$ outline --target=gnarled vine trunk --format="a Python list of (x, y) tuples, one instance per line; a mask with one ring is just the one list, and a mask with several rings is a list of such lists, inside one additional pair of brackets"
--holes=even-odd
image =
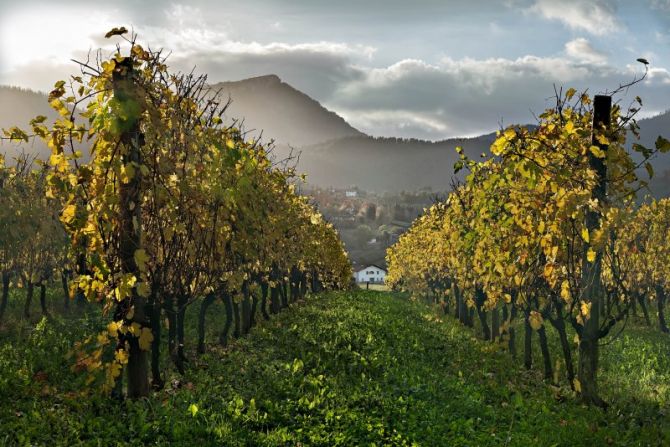
[(40, 303), (41, 311), (43, 316), (48, 317), (49, 315), (46, 302), (46, 285), (43, 281), (39, 283), (40, 293)]
[(532, 329), (529, 318), (530, 314), (530, 308), (527, 306), (524, 310), (524, 361), (524, 365), (526, 369), (530, 370), (532, 367)]
[(61, 285), (63, 290), (64, 296), (63, 304), (64, 308), (65, 311), (69, 311), (70, 300), (68, 280), (68, 274), (67, 270), (62, 270), (61, 273)]
[(670, 331), (667, 325), (664, 312), (665, 310), (666, 296), (665, 289), (660, 286), (656, 286), (656, 297), (658, 313), (659, 325), (659, 329), (665, 333), (669, 333)]
[(226, 320), (222, 331), (219, 337), (219, 342), (223, 347), (227, 346), (228, 342), (228, 334), (233, 323), (233, 303), (231, 294), (227, 291), (223, 291), (223, 299), (226, 316)]
[(261, 314), (265, 320), (269, 320), (269, 315), (267, 309), (267, 301), (269, 289), (268, 283), (266, 281), (262, 281), (261, 284)]
[(206, 315), (207, 310), (215, 301), (217, 297), (215, 293), (211, 292), (203, 300), (201, 304), (199, 313), (198, 322), (198, 340), (197, 351), (201, 354), (205, 352), (205, 337)]
[(26, 279), (26, 297), (24, 305), (24, 317), (28, 320), (30, 317), (30, 310), (34, 292), (34, 284), (30, 279)]
[(487, 313), (483, 310), (483, 305), (486, 300), (486, 296), (481, 288), (477, 288), (475, 292), (475, 303), (476, 309), (482, 328), (484, 340), (491, 341), (491, 331), (488, 324), (487, 319)]
[(1, 323), (7, 308), (9, 292), (9, 287), (11, 276), (8, 271), (2, 271), (2, 294), (0, 298), (0, 321)]
[(544, 379), (548, 381), (553, 379), (553, 368), (549, 349), (547, 339), (545, 326), (543, 325), (537, 330), (538, 334), (540, 343), (540, 347), (543, 359), (544, 375)]
[(157, 303), (155, 292), (153, 290), (148, 303), (148, 310), (153, 337), (154, 337), (151, 343), (151, 364), (152, 384), (153, 390), (161, 390), (164, 386), (164, 381), (160, 372), (160, 358), (161, 336), (162, 329), (161, 326), (161, 307)]

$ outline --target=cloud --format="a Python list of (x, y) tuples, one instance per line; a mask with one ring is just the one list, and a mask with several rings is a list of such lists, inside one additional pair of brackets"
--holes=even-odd
[[(478, 59), (469, 58), (457, 59), (445, 58), (433, 65), (418, 59), (403, 60), (383, 68), (361, 69), (359, 78), (344, 83), (325, 102), (328, 107), (343, 115), (354, 127), (376, 136), (420, 137), (434, 140), (457, 136), (470, 136), (488, 132), (502, 125), (533, 123), (534, 116), (553, 105), (554, 87), (574, 87), (579, 91), (588, 89), (591, 94), (609, 91), (641, 74), (641, 65), (635, 64), (617, 69), (606, 64), (594, 49), (584, 57), (584, 53), (578, 52), (579, 59), (560, 56), (546, 57), (528, 55), (514, 59), (500, 58)], [(632, 88), (629, 94), (633, 97), (639, 94), (645, 102), (645, 110), (658, 111), (667, 108), (667, 86), (670, 81), (670, 74), (665, 68), (651, 69), (647, 81)], [(581, 42), (566, 45), (566, 53), (581, 47), (590, 48)]]
[(651, 7), (654, 9), (659, 10), (665, 12), (670, 12), (670, 0), (651, 0)]
[[(436, 52), (427, 51), (419, 57), (403, 58), (395, 47), (393, 54), (379, 55), (375, 47), (353, 43), (349, 36), (336, 40), (302, 38), (293, 40), (273, 34), (267, 40), (242, 37), (234, 32), (235, 19), (232, 26), (218, 15), (208, 14), (195, 7), (174, 5), (152, 23), (138, 26), (140, 43), (150, 42), (153, 49), (162, 47), (172, 52), (168, 62), (173, 70), (190, 71), (195, 65), (197, 73), (208, 73), (210, 82), (241, 79), (273, 73), (346, 118), (353, 126), (373, 135), (380, 135), (437, 139), (488, 132), (502, 124), (527, 123), (551, 104), (554, 85), (587, 89), (592, 93), (614, 88), (640, 74), (640, 64), (616, 68), (612, 65), (616, 57), (597, 48), (587, 38), (577, 37), (554, 49), (553, 53), (538, 55), (539, 48), (519, 57), (438, 57)], [(16, 48), (10, 49), (12, 64), (9, 68), (1, 63), (0, 82), (48, 90), (54, 81), (78, 70), (74, 64), (62, 63), (73, 56), (82, 57), (65, 41), (81, 42), (94, 48), (106, 44), (106, 52), (117, 39), (108, 40), (100, 38), (106, 29), (131, 22), (120, 20), (108, 23), (113, 14), (99, 15), (91, 26), (71, 27), (58, 47), (40, 43), (54, 33), (45, 21), (43, 34), (36, 31), (31, 17), (11, 14), (13, 32), (29, 35), (37, 32), (33, 47), (21, 57)], [(588, 28), (594, 34), (608, 32), (619, 25), (613, 7), (601, 0), (560, 2), (560, 12), (550, 1), (534, 0), (532, 11), (552, 20), (560, 20), (577, 30)], [(645, 110), (663, 110), (667, 109), (670, 74), (666, 68), (653, 66), (645, 82), (632, 88), (631, 95), (641, 95), (645, 102)], [(278, 18), (282, 27), (288, 29), (295, 24), (282, 15), (267, 22), (269, 28)], [(9, 31), (1, 26), (10, 21), (4, 17), (0, 22), (0, 34), (4, 45)], [(65, 19), (56, 15), (54, 26), (60, 28)], [(489, 22), (494, 31), (501, 21)], [(514, 0), (519, 10), (530, 10)], [(397, 43), (389, 39), (390, 47)]]
[(595, 35), (606, 35), (620, 30), (624, 27), (616, 17), (616, 9), (612, 1), (602, 0), (536, 0), (527, 12), (538, 14), (548, 20), (556, 20), (561, 22), (569, 28), (588, 32)]
[(663, 68), (650, 68), (648, 74), (648, 79), (646, 82), (649, 84), (657, 84), (670, 85), (670, 70)]
[[(340, 42), (322, 41), (291, 44), (280, 42), (261, 43), (254, 41), (243, 41), (234, 38), (224, 31), (227, 27), (219, 25), (213, 26), (209, 24), (203, 12), (198, 8), (177, 4), (171, 6), (165, 13), (165, 21), (159, 26), (143, 27), (141, 39), (170, 49), (173, 53), (178, 54), (183, 58), (202, 53), (264, 55), (300, 53), (300, 52), (316, 54), (321, 53), (354, 57), (358, 56), (369, 58), (375, 53), (375, 47), (349, 44)], [(273, 27), (280, 26), (279, 22), (274, 22)]]
[[(328, 94), (344, 79), (351, 79), (357, 77), (357, 71), (352, 65), (358, 61), (366, 62), (372, 58), (376, 50), (373, 46), (327, 41), (303, 42), (298, 43), (245, 41), (233, 38), (227, 32), (226, 23), (214, 25), (208, 23), (207, 17), (199, 8), (175, 4), (167, 8), (159, 23), (141, 26), (138, 44), (150, 43), (153, 49), (164, 48), (172, 54), (167, 61), (174, 70), (191, 71), (195, 66), (200, 73), (209, 73), (210, 82), (241, 79), (253, 76), (275, 73), (313, 96)], [(54, 10), (48, 14), (36, 16), (28, 10), (14, 10), (0, 22), (0, 34), (3, 44), (0, 48), (0, 84), (13, 84), (44, 91), (50, 89), (54, 82), (80, 72), (76, 64), (68, 62), (70, 58), (86, 59), (86, 51), (72, 50), (72, 42), (77, 42), (77, 48), (103, 48), (103, 56), (112, 55), (116, 42), (121, 42), (121, 38), (103, 39), (104, 31), (120, 24), (110, 20), (111, 14), (93, 14), (90, 21), (84, 19), (85, 26), (61, 28), (71, 11)], [(22, 40), (22, 46), (9, 45), (18, 38)], [(132, 22), (119, 20), (127, 25)]]
[(607, 61), (607, 54), (594, 48), (588, 40), (584, 38), (578, 38), (565, 43), (565, 53), (571, 58), (577, 61), (593, 64), (605, 64)]
[(349, 122), (356, 123), (357, 128), (362, 129), (373, 135), (380, 136), (391, 136), (414, 137), (418, 135), (425, 139), (439, 140), (446, 135), (460, 135), (461, 129), (451, 128), (448, 122), (444, 120), (443, 113), (439, 110), (434, 112), (429, 110), (424, 112), (415, 110), (364, 109), (349, 109), (337, 108), (337, 113)]
[[(35, 65), (63, 63), (68, 61), (73, 55), (72, 50), (73, 42), (77, 43), (77, 48), (82, 49), (97, 48), (101, 43), (94, 38), (96, 34), (101, 36), (112, 27), (112, 11), (105, 12), (94, 10), (87, 12), (85, 19), (77, 20), (76, 26), (72, 24), (73, 18), (79, 15), (76, 9), (67, 6), (61, 7), (50, 5), (43, 5), (37, 15), (34, 10), (28, 8), (11, 10), (7, 12), (0, 12), (0, 73), (13, 70), (17, 67), (37, 63)], [(109, 46), (109, 41), (104, 42)]]

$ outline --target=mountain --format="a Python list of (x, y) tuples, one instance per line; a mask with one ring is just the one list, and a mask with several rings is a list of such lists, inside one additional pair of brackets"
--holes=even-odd
[[(278, 161), (299, 153), (297, 171), (307, 173), (308, 182), (320, 186), (349, 187), (355, 185), (364, 190), (398, 192), (403, 190), (412, 191), (428, 186), (436, 191), (450, 189), (453, 176), (453, 164), (458, 160), (454, 148), (461, 145), (468, 156), (475, 158), (487, 151), (496, 134), (488, 134), (473, 138), (456, 138), (433, 142), (413, 139), (381, 138), (368, 136), (357, 130), (336, 114), (326, 109), (313, 99), (282, 81), (275, 74), (232, 82), (213, 84), (211, 89), (232, 100), (226, 114), (229, 123), (239, 118), (250, 137), (257, 137), (262, 131), (263, 141), (276, 140), (274, 155)], [(15, 125), (27, 127), (28, 120), (39, 114), (48, 116), (50, 121), (57, 115), (49, 108), (45, 94), (17, 88), (0, 86), (0, 128)], [(637, 142), (651, 148), (659, 134), (670, 138), (670, 111), (657, 116), (638, 121), (642, 138)], [(670, 196), (670, 155), (664, 153), (653, 160), (656, 175), (650, 183), (650, 190), (656, 196)], [(5, 142), (0, 144), (0, 150), (12, 155), (23, 149), (48, 155), (48, 150), (39, 142), (21, 146)]]
[(640, 140), (637, 142), (648, 147), (652, 147), (656, 139), (659, 135), (665, 135), (666, 137), (670, 137), (670, 110), (665, 111), (665, 112), (649, 118), (643, 119), (638, 121), (640, 128)]
[[(308, 174), (308, 181), (322, 186), (347, 187), (354, 185), (365, 190), (396, 192), (416, 190), (425, 187), (430, 187), (436, 191), (450, 189), (453, 177), (453, 165), (458, 159), (454, 148), (461, 146), (469, 157), (475, 159), (482, 153), (487, 153), (490, 145), (495, 140), (495, 132), (472, 138), (456, 138), (433, 142), (412, 139), (376, 138), (367, 136), (351, 137), (328, 141), (301, 148), (298, 170)], [(629, 133), (628, 146), (637, 143), (652, 149), (659, 134), (670, 139), (670, 111), (653, 117), (639, 120), (640, 132), (639, 140)], [(642, 191), (641, 195), (650, 194), (656, 197), (670, 197), (670, 154), (659, 154), (651, 161), (656, 173), (649, 183), (649, 191)], [(649, 180), (646, 170), (642, 166), (639, 171), (640, 179)], [(277, 154), (286, 155), (279, 150)]]
[(226, 114), (229, 118), (244, 118), (244, 129), (254, 134), (263, 131), (264, 140), (274, 139), (276, 143), (296, 147), (314, 144), (328, 140), (354, 136), (364, 136), (361, 132), (355, 129), (342, 118), (333, 112), (327, 110), (320, 103), (281, 80), (275, 75), (268, 75), (232, 82), (223, 82), (210, 86), (215, 91), (219, 91), (223, 98), (230, 97), (231, 101)]
[(274, 139), (276, 143), (274, 154), (279, 161), (299, 152), (298, 171), (307, 173), (308, 182), (323, 186), (346, 187), (354, 185), (366, 190), (389, 191), (413, 190), (423, 187), (431, 187), (435, 189), (448, 189), (452, 179), (453, 165), (457, 158), (455, 146), (462, 145), (467, 153), (476, 155), (487, 149), (492, 139), (491, 135), (470, 139), (456, 139), (434, 142), (413, 139), (379, 138), (371, 137), (357, 130), (336, 114), (326, 109), (318, 102), (273, 75), (269, 75), (233, 82), (224, 82), (212, 85), (212, 89), (220, 92), (223, 98), (230, 97), (231, 103), (226, 113), (229, 123), (236, 118), (244, 118), (243, 128), (251, 135), (262, 133), (264, 140)]
[[(47, 100), (47, 96), (43, 93), (16, 87), (0, 86), (0, 129), (16, 126), (25, 130), (29, 130), (28, 122), (37, 115), (42, 115), (47, 116), (49, 123), (58, 118), (58, 114), (50, 107)], [(7, 156), (8, 161), (24, 150), (30, 153), (36, 153), (42, 156), (49, 153), (48, 147), (39, 140), (32, 141), (27, 144), (23, 143), (19, 144), (0, 140), (0, 152)]]
[[(361, 189), (380, 193), (385, 191), (395, 193), (402, 191), (412, 191), (427, 187), (437, 191), (450, 189), (454, 177), (462, 178), (462, 174), (454, 176), (452, 167), (458, 158), (455, 148), (460, 145), (469, 157), (474, 158), (487, 151), (496, 134), (489, 134), (474, 138), (457, 138), (434, 142), (413, 139), (379, 138), (364, 136), (342, 138), (300, 148), (298, 171), (307, 173), (307, 181), (321, 186), (330, 186), (341, 188), (356, 186)], [(285, 155), (280, 146), (277, 150), (278, 155)]]
[[(655, 142), (659, 135), (670, 138), (670, 110), (661, 114), (638, 121), (640, 137), (639, 141), (632, 135), (629, 136), (628, 143), (631, 147), (634, 142), (640, 144), (648, 148), (654, 148)], [(640, 195), (650, 194), (656, 197), (670, 197), (670, 154), (659, 154), (651, 161), (655, 172), (653, 177), (649, 182), (649, 191), (642, 191)], [(644, 168), (640, 169), (639, 177), (645, 180), (649, 180)]]

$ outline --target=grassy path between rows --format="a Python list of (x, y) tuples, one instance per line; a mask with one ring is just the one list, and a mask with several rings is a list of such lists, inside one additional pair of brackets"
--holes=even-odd
[[(0, 342), (0, 445), (193, 445), (197, 446), (242, 445), (312, 445), (531, 446), (670, 445), (667, 393), (654, 399), (617, 401), (607, 413), (579, 405), (569, 391), (544, 385), (536, 372), (528, 372), (492, 343), (485, 343), (447, 317), (441, 319), (430, 307), (387, 292), (362, 291), (331, 293), (313, 297), (254, 329), (253, 333), (224, 350), (211, 344), (208, 354), (198, 357), (190, 351), (190, 369), (185, 377), (172, 376), (167, 388), (144, 402), (116, 402), (103, 399), (83, 399), (68, 390), (67, 372), (57, 373), (51, 363), (43, 359), (42, 370), (52, 368), (47, 385), (28, 380), (41, 357), (58, 355), (75, 336), (64, 322), (47, 322), (29, 342)], [(668, 380), (668, 359), (657, 359), (664, 345), (652, 342), (640, 361), (654, 357), (656, 364), (638, 364)], [(626, 340), (611, 357), (624, 363)], [(209, 339), (214, 341), (217, 313), (211, 317)], [(610, 367), (611, 383), (619, 374)], [(67, 370), (67, 362), (60, 360), (60, 370)]]

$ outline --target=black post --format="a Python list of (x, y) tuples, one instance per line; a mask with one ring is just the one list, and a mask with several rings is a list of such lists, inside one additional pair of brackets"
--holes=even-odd
[[(592, 249), (590, 243), (585, 242), (582, 262), (582, 278), (581, 285), (583, 289), (582, 295), (591, 305), (589, 317), (585, 321), (580, 339), (579, 350), (578, 378), (580, 383), (582, 399), (587, 403), (605, 406), (598, 394), (597, 380), (598, 360), (599, 355), (598, 346), (600, 327), (600, 308), (602, 304), (602, 287), (601, 283), (602, 253), (596, 252), (595, 259), (589, 260), (588, 252)], [(598, 157), (589, 150), (588, 154), (589, 166), (595, 173), (597, 182), (592, 194), (592, 198), (597, 200), (600, 205), (605, 204), (607, 191), (607, 174), (606, 157), (609, 145), (600, 143), (598, 136), (605, 135), (610, 126), (610, 120), (612, 97), (597, 94), (594, 99), (594, 107), (592, 137), (592, 145), (596, 146), (606, 155), (602, 158)], [(600, 216), (598, 212), (593, 210), (588, 210), (585, 217), (585, 226), (591, 235), (599, 226)]]
[[(134, 165), (134, 175), (126, 182), (121, 181), (119, 187), (119, 201), (120, 221), (119, 248), (121, 271), (139, 277), (140, 272), (134, 257), (136, 250), (141, 248), (141, 171), (139, 167), (141, 160), (140, 148), (143, 140), (140, 130), (139, 116), (136, 117), (125, 117), (127, 129), (121, 135), (121, 142), (125, 147), (121, 154), (121, 162), (125, 165)], [(135, 398), (148, 396), (149, 392), (148, 367), (148, 360), (147, 351), (140, 349), (138, 337), (129, 337), (129, 358), (127, 366), (128, 374), (128, 397)], [(133, 58), (124, 58), (116, 63), (112, 76), (112, 83), (115, 99), (121, 103), (131, 103), (136, 100), (133, 72)], [(149, 327), (145, 310), (146, 300), (138, 294), (134, 286), (129, 304), (134, 308), (134, 312), (131, 323), (139, 323), (141, 327)]]

